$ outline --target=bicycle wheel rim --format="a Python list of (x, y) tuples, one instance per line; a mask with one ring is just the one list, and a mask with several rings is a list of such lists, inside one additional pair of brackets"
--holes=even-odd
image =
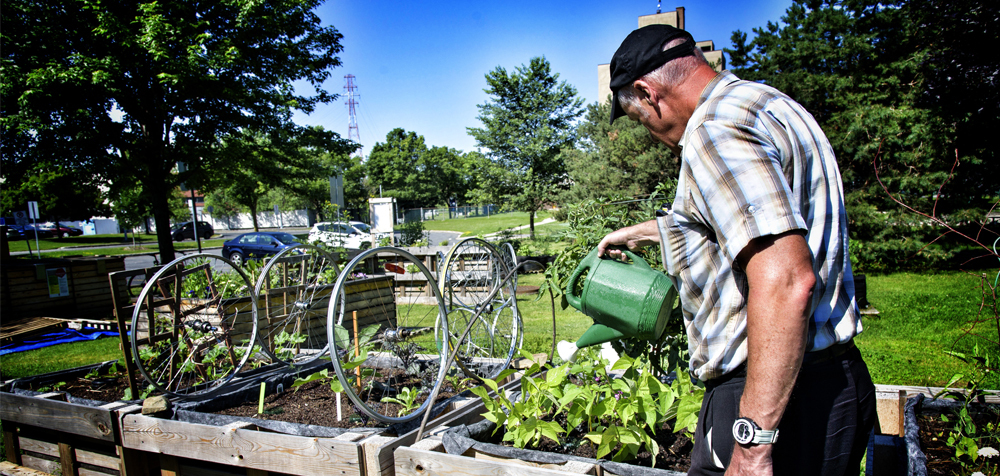
[[(134, 361), (141, 375), (158, 391), (177, 397), (209, 395), (219, 390), (236, 376), (255, 352), (257, 311), (255, 299), (250, 295), (252, 284), (244, 272), (230, 260), (209, 254), (192, 254), (175, 259), (153, 274), (144, 286), (133, 311), (130, 339)], [(208, 286), (199, 290), (203, 273)], [(219, 286), (216, 280), (220, 273), (226, 277)]]
[(339, 271), (333, 255), (318, 247), (306, 244), (299, 244), (282, 251), (267, 261), (257, 281), (254, 291), (258, 299), (258, 342), (271, 360), (291, 365), (303, 365), (311, 363), (329, 353), (326, 324), (328, 308)]
[[(433, 275), (420, 261), (407, 251), (392, 246), (365, 250), (344, 267), (336, 283), (333, 300), (328, 311), (328, 339), (331, 344), (331, 359), (343, 390), (360, 413), (385, 423), (406, 422), (423, 414), (428, 405), (427, 397), (440, 385), (447, 369), (440, 365), (445, 356), (435, 333), (435, 325), (445, 312), (444, 303), (436, 287)], [(431, 296), (418, 296), (406, 292), (406, 281), (418, 277), (425, 280)], [(384, 399), (403, 400), (417, 394), (413, 406), (406, 408)], [(381, 262), (392, 266), (372, 266)], [(399, 269), (408, 270), (399, 276)], [(365, 343), (365, 336), (372, 336)], [(365, 359), (365, 347), (369, 351)], [(358, 332), (354, 331), (356, 321)]]

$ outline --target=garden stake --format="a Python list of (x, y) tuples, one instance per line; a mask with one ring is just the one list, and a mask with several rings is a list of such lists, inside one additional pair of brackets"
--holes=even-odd
[(336, 392), (335, 394), (336, 398), (337, 412), (337, 421), (341, 421), (342, 419), (341, 402), (341, 392)]
[[(474, 314), (469, 320), (469, 323), (458, 340), (453, 351), (449, 355), (445, 363), (444, 368), (450, 368), (454, 362), (461, 347), (461, 343), (467, 338), (472, 328), (476, 321), (487, 306), (478, 306)], [(425, 412), (420, 426), (415, 441), (420, 441), (437, 397), (440, 389), (440, 385), (436, 385), (433, 389), (429, 397), (427, 410)], [(517, 269), (526, 264), (530, 263), (542, 266), (539, 262), (532, 260), (526, 260), (509, 271), (507, 275), (501, 280), (501, 285), (493, 289), (484, 301), (488, 302), (493, 299), (502, 288), (502, 284), (508, 281), (517, 271)]]
[[(352, 317), (354, 332), (355, 355), (356, 359), (360, 354), (359, 347), (358, 333), (357, 316), (357, 311), (352, 311)], [(361, 365), (355, 367), (357, 378), (358, 393), (362, 392), (361, 387)]]
[(259, 399), (258, 414), (264, 414), (264, 404), (265, 396), (266, 382), (261, 382), (260, 389)]

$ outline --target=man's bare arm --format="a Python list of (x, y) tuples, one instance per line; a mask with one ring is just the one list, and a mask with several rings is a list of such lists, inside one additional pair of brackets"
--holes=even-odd
[(604, 237), (598, 246), (598, 256), (602, 256), (607, 255), (613, 258), (621, 258), (621, 251), (614, 249), (608, 249), (612, 246), (625, 246), (631, 250), (636, 250), (640, 248), (660, 243), (660, 237), (656, 220), (650, 220), (639, 224), (617, 230)]
[[(747, 306), (748, 320), (747, 324), (748, 344), (747, 378), (740, 406), (740, 415), (751, 418), (763, 429), (770, 430), (777, 428), (790, 397), (804, 354), (811, 309), (811, 298), (815, 280), (812, 264), (812, 256), (801, 230), (754, 239), (737, 257), (738, 264), (746, 271), (749, 287)], [(771, 474), (771, 444), (743, 447), (736, 444), (726, 475), (748, 474), (761, 475)]]

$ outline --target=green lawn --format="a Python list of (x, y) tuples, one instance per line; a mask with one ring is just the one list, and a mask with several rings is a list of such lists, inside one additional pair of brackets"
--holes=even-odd
[[(506, 229), (527, 225), (529, 221), (529, 214), (522, 212), (512, 212), (493, 215), (488, 217), (484, 216), (467, 218), (458, 218), (442, 220), (431, 220), (423, 222), (425, 230), (448, 231), (462, 232), (464, 236), (476, 236), (494, 233)], [(537, 212), (535, 220), (537, 233), (540, 228), (538, 223), (550, 216), (547, 211)]]
[[(132, 239), (124, 240), (121, 235), (92, 235), (86, 236), (44, 239), (38, 240), (42, 250), (41, 257), (54, 258), (70, 256), (107, 256), (151, 253), (159, 251), (155, 235), (138, 234), (134, 247)], [(174, 243), (175, 250), (188, 251), (197, 250), (197, 243), (191, 239)], [(24, 240), (9, 242), (10, 252), (29, 251)], [(202, 248), (221, 247), (225, 239), (215, 239), (201, 240)], [(11, 257), (17, 259), (31, 259), (30, 255), (25, 254)], [(95, 249), (81, 249), (77, 247), (103, 246)], [(31, 243), (32, 254), (36, 253), (34, 239)]]
[[(943, 386), (957, 373), (968, 374), (968, 367), (955, 357), (946, 354), (947, 351), (970, 353), (977, 342), (982, 350), (988, 350), (995, 363), (999, 353), (996, 344), (966, 334), (967, 324), (976, 318), (980, 302), (979, 279), (962, 272), (943, 272), (939, 273), (898, 273), (882, 276), (867, 277), (868, 299), (881, 314), (863, 319), (864, 330), (857, 340), (875, 382), (883, 384)], [(1000, 380), (991, 375), (985, 383), (987, 388), (1000, 388)], [(985, 324), (977, 328), (989, 336), (990, 327)], [(998, 338), (995, 321), (992, 330), (992, 339)]]

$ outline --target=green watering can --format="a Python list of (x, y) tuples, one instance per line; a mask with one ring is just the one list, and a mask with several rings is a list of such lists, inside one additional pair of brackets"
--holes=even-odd
[[(596, 247), (584, 258), (571, 275), (566, 287), (566, 297), (570, 305), (592, 318), (595, 322), (577, 341), (575, 347), (579, 348), (599, 344), (626, 337), (655, 341), (660, 339), (672, 312), (678, 294), (671, 280), (663, 273), (653, 269), (639, 256), (627, 250), (623, 250), (632, 263), (625, 263), (614, 259), (598, 257)], [(560, 344), (560, 355), (567, 361), (570, 353), (575, 354), (575, 349)], [(577, 283), (586, 271), (586, 275), (582, 287)]]

